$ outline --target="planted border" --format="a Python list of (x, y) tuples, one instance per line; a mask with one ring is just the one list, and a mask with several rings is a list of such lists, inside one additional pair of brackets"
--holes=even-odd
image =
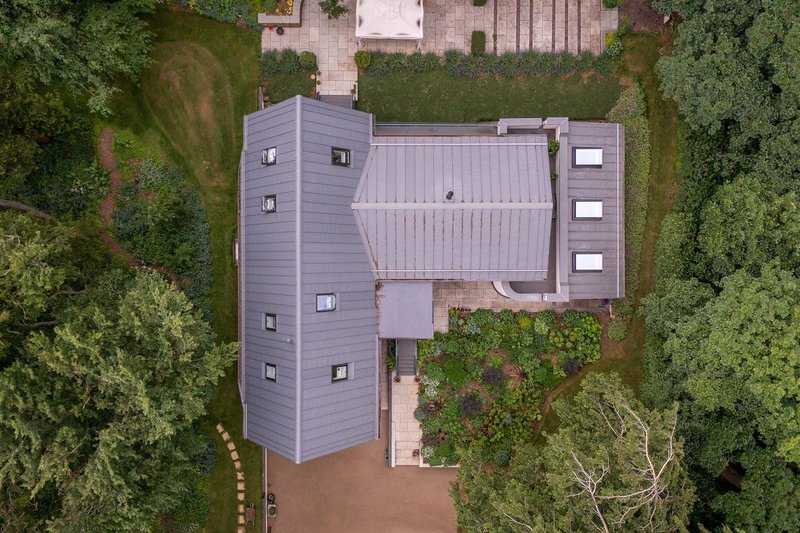
[(453, 465), (459, 461), (459, 449), (469, 445), (477, 446), (486, 459), (504, 466), (512, 456), (515, 444), (532, 439), (534, 423), (540, 418), (539, 405), (546, 391), (555, 386), (569, 373), (576, 373), (583, 365), (599, 360), (601, 326), (596, 316), (585, 312), (568, 311), (561, 315), (546, 311), (534, 314), (505, 310), (498, 313), (483, 308), (468, 314), (454, 310), (450, 312), (449, 333), (435, 335), (434, 340), (420, 341), (418, 349), (420, 374), (419, 406), (414, 413), (422, 428), (421, 455), (430, 465)]

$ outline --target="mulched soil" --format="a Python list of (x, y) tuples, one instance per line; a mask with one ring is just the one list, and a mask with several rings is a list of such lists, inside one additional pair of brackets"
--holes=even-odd
[(668, 28), (663, 22), (664, 16), (652, 10), (652, 0), (626, 0), (619, 9), (620, 18), (630, 22), (630, 30), (638, 32), (649, 32), (660, 33)]

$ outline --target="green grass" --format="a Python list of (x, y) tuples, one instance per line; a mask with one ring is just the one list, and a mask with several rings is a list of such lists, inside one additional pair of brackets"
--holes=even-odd
[(309, 97), (314, 97), (315, 81), (310, 79), (312, 73), (303, 70), (293, 73), (276, 73), (267, 75), (263, 83), (266, 95), (269, 97), (269, 101), (274, 104), (299, 94)]
[(512, 78), (487, 76), (473, 79), (449, 76), (442, 68), (428, 73), (397, 72), (378, 76), (366, 74), (359, 75), (359, 109), (374, 113), (379, 122), (465, 122), (490, 121), (503, 117), (534, 117), (567, 116), (573, 119), (603, 119), (614, 104), (621, 90), (619, 80), (612, 76), (541, 76)]
[[(588, 371), (617, 372), (624, 382), (637, 392), (642, 375), (642, 361), (646, 334), (644, 320), (638, 311), (638, 302), (649, 293), (653, 284), (655, 245), (663, 217), (671, 211), (677, 186), (676, 172), (678, 127), (676, 107), (673, 102), (664, 100), (659, 90), (659, 80), (653, 68), (662, 48), (668, 47), (661, 37), (653, 34), (632, 34), (625, 37), (625, 51), (621, 74), (635, 78), (642, 84), (647, 105), (652, 153), (647, 215), (638, 288), (628, 334), (622, 342), (609, 342), (605, 347), (600, 361), (588, 367)], [(571, 399), (580, 389), (580, 379), (572, 380), (562, 391), (559, 397)], [(543, 429), (552, 433), (558, 426), (558, 417), (551, 408), (545, 419)]]
[[(256, 109), (256, 89), (259, 81), (258, 64), (259, 36), (255, 32), (194, 15), (161, 11), (151, 18), (151, 30), (154, 34), (153, 64), (143, 72), (138, 84), (121, 83), (122, 92), (114, 98), (114, 115), (108, 121), (111, 127), (127, 136), (135, 136), (148, 146), (158, 146), (166, 158), (182, 168), (199, 189), (210, 220), (214, 281), (210, 298), (214, 315), (213, 327), (220, 341), (235, 341), (237, 337), (237, 308), (236, 273), (232, 258), (232, 244), (236, 229), (236, 200), (237, 170), (241, 145), (241, 116)], [(237, 505), (233, 464), (213, 426), (222, 421), (238, 447), (246, 479), (246, 503), (258, 503), (261, 495), (261, 448), (243, 440), (241, 432), (242, 420), (237, 388), (236, 368), (232, 366), (221, 381), (209, 408), (209, 415), (203, 423), (217, 444), (218, 465), (212, 476), (209, 493), (211, 512), (205, 531), (231, 531), (235, 529)]]

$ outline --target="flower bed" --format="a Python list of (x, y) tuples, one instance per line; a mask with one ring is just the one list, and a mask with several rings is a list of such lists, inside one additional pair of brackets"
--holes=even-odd
[(534, 422), (540, 418), (539, 404), (546, 391), (556, 385), (569, 373), (577, 372), (583, 364), (594, 362), (599, 358), (601, 326), (596, 316), (588, 313), (569, 311), (560, 316), (548, 311), (537, 313), (504, 311), (497, 313), (482, 309), (469, 314), (453, 310), (450, 315), (449, 333), (435, 335), (434, 340), (420, 341), (418, 350), (420, 375), (419, 406), (414, 413), (422, 427), (421, 454), (431, 466), (452, 465), (458, 462), (460, 448), (470, 444), (479, 446), (484, 456), (500, 465), (508, 463), (517, 442), (530, 440)]

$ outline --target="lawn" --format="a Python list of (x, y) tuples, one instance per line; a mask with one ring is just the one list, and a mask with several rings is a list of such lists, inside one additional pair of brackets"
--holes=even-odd
[(380, 122), (467, 122), (492, 121), (502, 117), (533, 117), (566, 116), (572, 119), (599, 119), (604, 117), (614, 104), (621, 90), (620, 82), (616, 77), (595, 75), (541, 76), (511, 78), (487, 76), (473, 79), (451, 76), (442, 69), (421, 73), (394, 72), (382, 75), (360, 74), (358, 109), (374, 113)]
[[(659, 90), (659, 80), (653, 68), (662, 48), (668, 48), (669, 44), (660, 36), (652, 34), (632, 34), (625, 37), (625, 53), (623, 58), (622, 73), (639, 81), (643, 87), (648, 110), (652, 151), (648, 206), (638, 290), (634, 299), (632, 316), (627, 337), (620, 343), (604, 340), (601, 360), (587, 369), (592, 371), (617, 372), (627, 384), (637, 391), (641, 380), (642, 372), (641, 366), (646, 336), (644, 319), (639, 312), (639, 301), (650, 292), (653, 282), (655, 244), (659, 234), (661, 222), (665, 215), (671, 211), (678, 184), (676, 177), (678, 125), (677, 112), (673, 102), (664, 100)], [(580, 388), (579, 376), (570, 380), (560, 393), (562, 397), (571, 398)], [(545, 419), (544, 430), (553, 431), (558, 425), (558, 419), (551, 409)]]
[[(236, 229), (236, 202), (237, 170), (241, 145), (241, 116), (256, 109), (256, 89), (259, 82), (258, 63), (259, 35), (253, 31), (190, 14), (160, 11), (149, 20), (154, 36), (153, 64), (143, 72), (138, 84), (122, 83), (113, 105), (114, 114), (105, 125), (138, 138), (147, 146), (157, 147), (162, 156), (185, 171), (189, 180), (197, 186), (210, 221), (214, 279), (211, 294), (214, 328), (220, 341), (235, 341), (237, 337), (237, 315), (236, 271), (232, 259), (232, 244)], [(205, 531), (231, 531), (235, 528), (237, 507), (234, 465), (214, 428), (219, 421), (223, 423), (237, 445), (246, 479), (246, 503), (261, 501), (261, 448), (242, 439), (242, 422), (235, 367), (231, 367), (220, 383), (204, 423), (210, 436), (217, 442), (217, 466), (210, 483), (211, 513)]]
[(271, 103), (276, 103), (299, 94), (309, 97), (314, 97), (315, 82), (309, 78), (312, 73), (301, 70), (294, 73), (275, 73), (265, 76), (263, 83), (264, 90)]

